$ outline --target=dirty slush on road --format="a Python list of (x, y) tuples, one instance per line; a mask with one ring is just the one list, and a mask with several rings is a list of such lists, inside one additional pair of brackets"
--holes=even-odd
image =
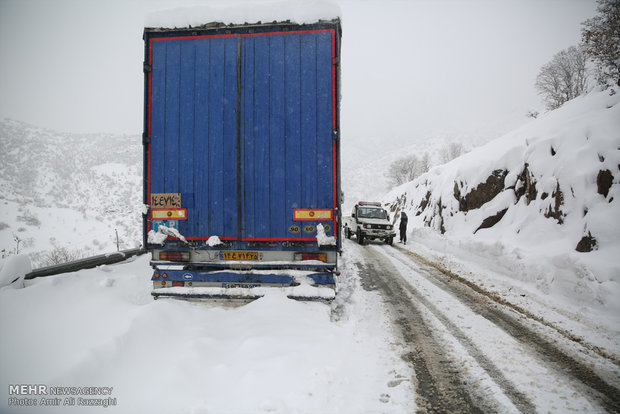
[[(395, 335), (401, 338), (406, 350), (403, 357), (413, 367), (416, 404), (419, 412), (435, 413), (452, 412), (474, 413), (487, 412), (513, 412), (532, 413), (545, 409), (561, 408), (554, 405), (546, 406), (545, 396), (531, 395), (532, 382), (524, 385), (523, 375), (513, 378), (506, 362), (500, 363), (491, 356), (498, 351), (485, 349), (473, 338), (468, 326), (462, 326), (435, 304), (436, 299), (414, 285), (407, 275), (412, 274), (439, 289), (466, 308), (472, 318), (485, 319), (484, 323), (502, 335), (506, 335), (528, 354), (520, 359), (531, 358), (547, 378), (559, 378), (558, 387), (570, 388), (574, 392), (564, 391), (569, 398), (575, 398), (574, 405), (569, 407), (578, 411), (585, 409), (603, 412), (620, 412), (620, 391), (613, 372), (600, 376), (588, 362), (578, 360), (555, 344), (555, 340), (547, 338), (533, 327), (538, 322), (501, 303), (448, 271), (407, 250), (378, 245), (359, 246), (355, 243), (348, 243), (352, 249), (364, 249), (355, 257), (364, 257), (355, 264), (359, 270), (360, 282), (366, 291), (376, 290), (381, 294), (396, 331)], [(463, 357), (454, 357), (451, 341), (480, 369), (475, 375), (463, 365)], [(505, 354), (512, 356), (514, 350), (506, 346)], [(516, 356), (513, 364), (521, 364)], [(566, 396), (555, 397), (566, 401)]]

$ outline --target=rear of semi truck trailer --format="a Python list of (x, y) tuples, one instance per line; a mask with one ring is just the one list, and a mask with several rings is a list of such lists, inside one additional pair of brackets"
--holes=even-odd
[(312, 24), (277, 23), (236, 25), (210, 24), (200, 27), (167, 29), (146, 28), (144, 32), (145, 48), (144, 179), (144, 242), (152, 254), (153, 278), (153, 295), (194, 299), (255, 299), (273, 288), (284, 289), (289, 298), (331, 300), (335, 296), (338, 253), (341, 249), (339, 91), (340, 21), (336, 19)]

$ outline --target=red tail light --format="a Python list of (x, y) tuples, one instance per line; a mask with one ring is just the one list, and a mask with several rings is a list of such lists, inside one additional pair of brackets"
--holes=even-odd
[(184, 262), (188, 262), (190, 259), (190, 253), (187, 251), (162, 251), (160, 252), (159, 253), (159, 260), (175, 261)]
[(180, 281), (174, 281), (173, 283), (172, 281), (172, 286), (175, 287), (184, 287), (184, 282)]
[(304, 261), (307, 260), (315, 260), (324, 262), (328, 261), (325, 253), (298, 253), (295, 255), (295, 259)]

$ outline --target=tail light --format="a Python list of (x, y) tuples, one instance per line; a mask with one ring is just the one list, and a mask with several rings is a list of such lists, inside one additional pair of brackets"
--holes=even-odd
[(172, 284), (173, 287), (184, 287), (184, 282), (182, 281), (173, 281)]
[(189, 262), (190, 258), (190, 253), (187, 251), (160, 251), (159, 254), (159, 260), (173, 261), (182, 262)]
[(298, 253), (296, 254), (295, 255), (295, 260), (299, 260), (304, 261), (309, 260), (313, 260), (325, 262), (327, 261), (327, 255), (324, 253)]

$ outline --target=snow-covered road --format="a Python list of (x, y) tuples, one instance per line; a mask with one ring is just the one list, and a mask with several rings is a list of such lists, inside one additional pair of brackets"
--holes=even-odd
[(596, 347), (575, 338), (533, 313), (521, 308), (400, 245), (392, 247), (377, 243), (361, 246), (348, 240), (345, 247), (357, 259), (362, 286), (367, 290), (380, 291), (398, 334), (407, 348), (405, 355), (413, 368), (416, 404), (419, 409), (437, 412), (620, 412), (620, 380), (618, 363)]
[[(201, 413), (393, 413), (434, 412), (620, 412), (620, 373), (614, 337), (607, 330), (572, 319), (569, 313), (544, 305), (540, 298), (525, 297), (524, 290), (491, 288), (489, 278), (478, 279), (464, 267), (453, 267), (454, 257), (447, 256), (440, 262), (414, 238), (411, 244), (389, 246), (372, 242), (364, 246), (345, 240), (337, 298), (332, 305), (292, 301), (276, 290), (247, 305), (235, 307), (170, 300), (153, 301), (150, 295), (150, 268), (147, 256), (108, 266), (26, 281), (24, 289), (6, 285), (0, 291), (0, 413), (94, 412), (97, 408), (79, 405), (80, 393), (59, 394), (49, 388), (46, 394), (16, 394), (16, 384), (57, 387), (101, 387), (111, 390), (109, 394), (89, 397), (94, 401), (113, 399), (105, 412)], [(61, 397), (57, 406), (43, 406), (45, 399)], [(36, 407), (19, 405), (27, 400), (36, 401)]]

